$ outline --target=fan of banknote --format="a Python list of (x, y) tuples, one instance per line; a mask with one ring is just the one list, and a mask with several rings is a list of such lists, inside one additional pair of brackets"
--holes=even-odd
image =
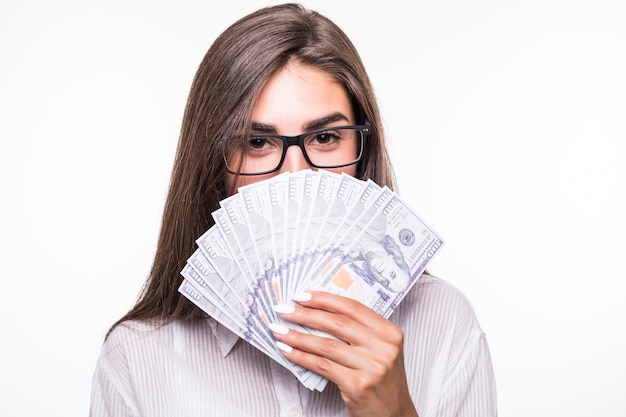
[(323, 390), (327, 382), (325, 378), (286, 359), (276, 345), (268, 324), (276, 323), (305, 332), (322, 335), (316, 331), (284, 321), (273, 310), (274, 305), (291, 303), (292, 294), (308, 290), (323, 290), (358, 300), (383, 317), (388, 318), (443, 244), (442, 240), (396, 193), (371, 181), (361, 181), (349, 175), (322, 171), (305, 170), (293, 173), (286, 173), (239, 188), (238, 193), (220, 202), (220, 208), (212, 214), (216, 224), (197, 239), (198, 248), (189, 259), (181, 273), (184, 279), (179, 291), (217, 321), (287, 368), (309, 389)]

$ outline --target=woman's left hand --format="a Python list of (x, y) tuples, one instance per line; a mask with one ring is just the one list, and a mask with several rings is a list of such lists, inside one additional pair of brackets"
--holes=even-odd
[[(289, 360), (325, 377), (337, 385), (348, 410), (351, 416), (418, 416), (408, 390), (404, 364), (403, 347), (404, 334), (402, 330), (367, 307), (356, 300), (325, 292), (314, 291), (309, 293), (304, 293), (305, 297), (297, 297), (299, 301), (292, 313), (279, 314), (285, 320), (328, 333), (336, 338), (323, 337), (290, 330), (285, 334), (274, 331), (274, 338), (294, 349), (285, 349), (284, 354)], [(304, 301), (307, 294), (311, 294), (309, 301)]]

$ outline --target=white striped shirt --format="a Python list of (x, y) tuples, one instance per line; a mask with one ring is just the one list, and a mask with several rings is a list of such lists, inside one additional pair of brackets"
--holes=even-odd
[[(300, 384), (290, 372), (213, 320), (209, 318), (191, 323), (179, 321), (162, 326), (139, 323), (126, 323), (116, 328), (105, 342), (94, 373), (90, 416), (142, 416), (146, 417), (167, 416), (233, 416), (312, 417), (348, 416), (336, 385), (329, 383), (323, 392), (311, 391)], [(420, 417), (451, 416), (496, 416), (496, 397), (494, 377), (486, 339), (466, 298), (445, 281), (423, 274), (389, 319), (405, 331), (405, 363), (410, 393)]]

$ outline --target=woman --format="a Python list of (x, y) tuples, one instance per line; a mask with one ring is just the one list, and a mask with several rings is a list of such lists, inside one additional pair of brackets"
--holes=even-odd
[[(443, 281), (424, 273), (388, 321), (358, 302), (323, 292), (297, 294), (297, 307), (279, 309), (283, 319), (332, 334), (333, 340), (274, 326), (274, 335), (286, 358), (331, 380), (322, 392), (306, 390), (292, 374), (204, 314), (177, 291), (185, 262), (195, 249), (195, 240), (213, 224), (211, 213), (219, 207), (219, 201), (234, 193), (238, 187), (287, 172), (323, 167), (393, 188), (394, 180), (383, 136), (379, 112), (369, 80), (356, 50), (343, 32), (327, 19), (299, 6), (288, 4), (259, 10), (239, 20), (216, 39), (199, 67), (189, 95), (154, 263), (145, 287), (135, 306), (110, 329), (94, 376), (91, 416), (136, 416), (412, 416), (495, 415), (495, 390), (487, 343), (466, 299)], [(347, 126), (352, 134), (342, 147), (332, 150), (333, 158), (316, 155), (318, 148), (333, 143), (325, 131)], [(275, 138), (281, 135), (300, 136), (296, 139)]]

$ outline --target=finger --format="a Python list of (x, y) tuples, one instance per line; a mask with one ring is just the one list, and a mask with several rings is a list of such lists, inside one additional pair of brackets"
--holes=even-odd
[(351, 368), (342, 365), (329, 359), (301, 350), (297, 349), (285, 344), (277, 344), (283, 351), (283, 355), (290, 361), (324, 377), (332, 381), (336, 381), (341, 377), (345, 378), (347, 373), (351, 371)]
[[(355, 354), (355, 348), (340, 340), (329, 335), (325, 336), (314, 334), (303, 333), (295, 330), (289, 330), (286, 332), (275, 332), (274, 336), (276, 340), (296, 350), (308, 353), (308, 354), (329, 360), (344, 367), (352, 369), (359, 369), (367, 365), (367, 362), (363, 360), (363, 355), (359, 355)], [(312, 356), (308, 359), (314, 360)]]
[(341, 314), (349, 317), (361, 324), (370, 327), (383, 323), (386, 320), (373, 310), (355, 299), (323, 291), (310, 291), (301, 293), (294, 294), (293, 300), (304, 306)]
[[(395, 326), (368, 307), (361, 303), (353, 299), (322, 291), (310, 291), (312, 292), (299, 293), (294, 295), (293, 299), (303, 306), (314, 309), (335, 313), (338, 315), (336, 320), (340, 320), (339, 324), (328, 321), (316, 324), (322, 326), (333, 326), (329, 328), (324, 327), (324, 329), (333, 333), (334, 328), (341, 328), (348, 325), (349, 323), (341, 321), (343, 316), (348, 318), (364, 327), (374, 330), (378, 335), (389, 335), (388, 340), (397, 342), (402, 335), (390, 328), (390, 326)], [(310, 319), (330, 320), (330, 318), (322, 316), (318, 317), (312, 315)], [(315, 324), (311, 323), (308, 325), (317, 328)]]
[[(332, 381), (336, 382), (348, 379), (352, 376), (368, 365), (365, 361), (359, 361), (360, 355), (352, 354), (345, 348), (349, 346), (340, 341), (305, 334), (296, 335), (297, 331), (290, 330), (288, 336), (280, 334), (276, 335), (277, 345), (287, 359)], [(315, 340), (315, 338), (327, 340)]]
[(368, 335), (372, 333), (366, 327), (347, 316), (340, 314), (318, 309), (306, 307), (298, 305), (292, 306), (281, 306), (275, 306), (275, 310), (281, 318), (292, 323), (301, 325), (332, 336), (349, 344), (354, 345), (361, 345), (367, 342)]

